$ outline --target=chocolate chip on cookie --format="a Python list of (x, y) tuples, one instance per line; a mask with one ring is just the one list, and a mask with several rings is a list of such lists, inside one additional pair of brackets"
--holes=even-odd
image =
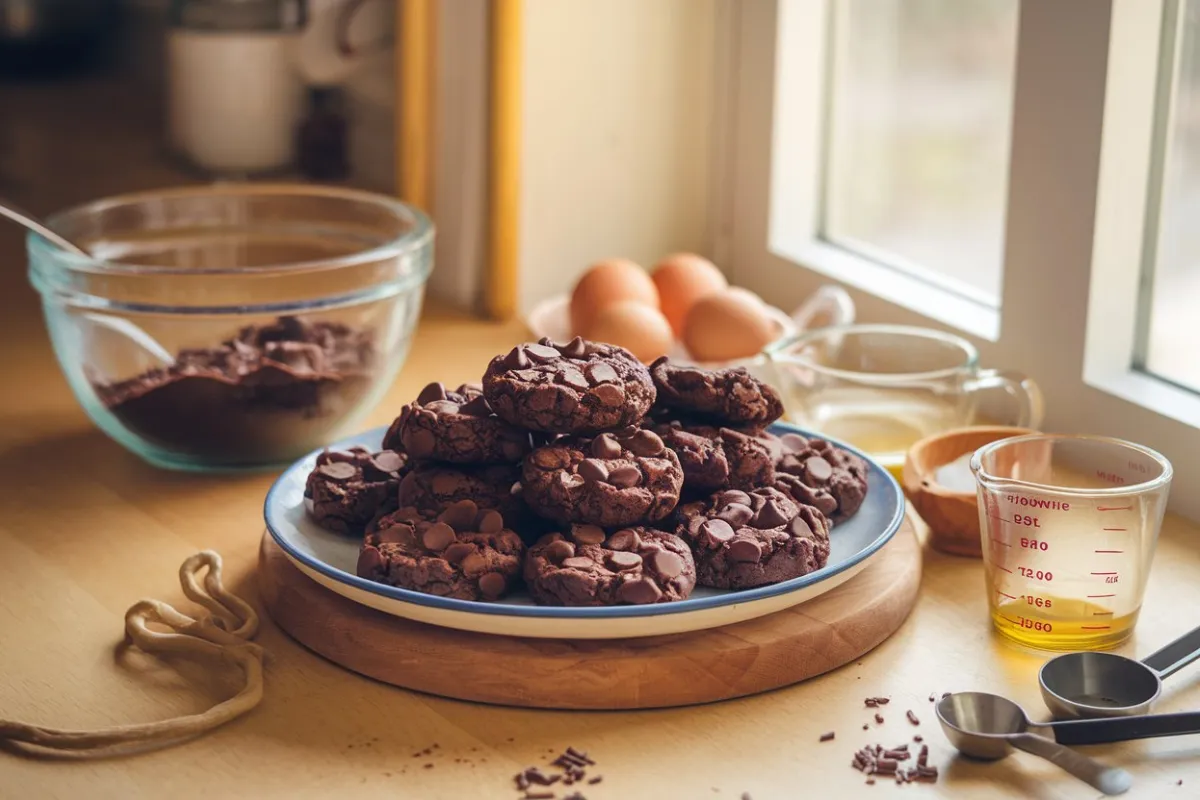
[(519, 529), (529, 515), (528, 509), (516, 489), (520, 478), (520, 466), (513, 464), (487, 465), (447, 465), (428, 463), (416, 465), (400, 482), (398, 494), (400, 507), (414, 507), (425, 513), (438, 513), (452, 504), (462, 500), (472, 500), (478, 507), (498, 510), (510, 525)]
[(816, 508), (799, 504), (786, 494), (774, 488), (762, 488), (748, 492), (733, 490), (718, 492), (708, 499), (683, 505), (678, 512), (678, 535), (690, 545), (696, 565), (698, 585), (726, 589), (742, 589), (776, 583), (810, 573), (825, 566), (830, 552), (830, 521)]
[(384, 446), (401, 447), (414, 461), (438, 461), (460, 464), (510, 463), (518, 461), (528, 453), (532, 446), (529, 433), (502, 420), (493, 413), (478, 385), (465, 384), (450, 392), (440, 383), (431, 383), (422, 390), (415, 403), (405, 406), (384, 438)]
[(655, 425), (653, 429), (679, 459), (684, 475), (683, 489), (688, 495), (707, 494), (720, 489), (731, 488), (747, 490), (771, 485), (775, 479), (774, 460), (770, 449), (757, 430), (743, 431), (725, 427), (719, 428), (687, 421), (673, 420)]
[(577, 337), (567, 344), (557, 344), (545, 338), (534, 344), (519, 345), (506, 355), (497, 357), (489, 364), (483, 379), (484, 396), (497, 415), (511, 424), (531, 430), (561, 433), (589, 433), (626, 426), (640, 421), (653, 403), (655, 390), (648, 371), (630, 352), (614, 345), (589, 342)]
[(690, 595), (696, 580), (695, 564), (688, 546), (678, 536), (643, 526), (620, 528), (610, 533), (594, 525), (571, 525), (564, 534), (556, 532), (545, 535), (530, 549), (525, 562), (524, 575), (531, 596), (540, 604), (571, 606), (603, 606), (668, 602), (684, 599)]
[(593, 438), (569, 437), (536, 449), (523, 461), (522, 482), (524, 500), (539, 515), (560, 523), (576, 522), (607, 526), (631, 525), (641, 521), (657, 521), (667, 516), (678, 502), (683, 481), (683, 474), (677, 457), (653, 431), (632, 427), (613, 433), (603, 433)]
[(355, 447), (345, 451), (325, 451), (318, 455), (314, 469), (307, 478), (304, 495), (307, 512), (321, 526), (340, 533), (361, 534), (370, 521), (381, 512), (386, 513), (396, 509), (397, 486), (407, 470), (407, 456), (389, 450), (373, 453), (364, 447)]
[[(835, 522), (843, 521), (853, 515), (863, 503), (868, 487), (868, 469), (865, 461), (851, 452), (818, 438), (808, 438), (792, 432), (773, 439), (772, 446), (776, 448), (776, 473), (793, 475), (804, 485), (828, 493), (836, 503), (836, 509), (828, 515)], [(789, 488), (787, 482), (779, 487), (795, 495), (794, 484)]]
[(506, 595), (518, 581), (525, 548), (519, 536), (506, 527), (502, 515), (494, 509), (481, 509), (471, 500), (462, 500), (446, 507), (440, 514), (422, 513), (414, 508), (404, 508), (379, 520), (375, 530), (366, 536), (358, 559), (357, 574), (366, 579), (429, 594), (466, 600), (495, 601)]
[(680, 414), (703, 417), (722, 425), (737, 427), (748, 426), (763, 427), (778, 419), (784, 413), (781, 398), (774, 388), (752, 376), (744, 367), (710, 370), (673, 364), (663, 355), (648, 367), (657, 393), (656, 405)]

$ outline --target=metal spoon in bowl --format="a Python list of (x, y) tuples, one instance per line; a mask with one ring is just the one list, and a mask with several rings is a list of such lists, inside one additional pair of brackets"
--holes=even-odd
[(59, 248), (80, 256), (91, 257), (86, 250), (70, 241), (54, 231), (36, 217), (7, 200), (0, 199), (0, 215), (5, 216), (41, 236)]
[(935, 708), (941, 727), (952, 744), (965, 755), (985, 760), (998, 760), (1010, 754), (1014, 748), (1039, 756), (1053, 763), (1106, 795), (1117, 795), (1129, 790), (1133, 777), (1125, 770), (1108, 766), (1072, 750), (1054, 740), (1029, 732), (1034, 726), (1021, 707), (1003, 697), (984, 693), (966, 692), (943, 697)]
[[(174, 364), (174, 356), (145, 331), (129, 320), (97, 313), (89, 313), (84, 316), (91, 322), (108, 328), (124, 335), (165, 365)], [(59, 248), (75, 255), (91, 259), (91, 253), (57, 233), (36, 217), (7, 200), (0, 198), (0, 215), (14, 221), (40, 236)]]
[(1200, 628), (1196, 628), (1140, 661), (1108, 652), (1083, 652), (1060, 655), (1047, 661), (1039, 672), (1039, 683), (1044, 702), (1056, 718), (1089, 718), (1127, 716), (1146, 714), (1161, 693), (1163, 680), (1200, 657)]

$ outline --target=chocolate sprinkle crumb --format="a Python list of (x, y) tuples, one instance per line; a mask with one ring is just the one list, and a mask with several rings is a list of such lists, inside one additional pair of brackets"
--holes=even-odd
[(835, 739), (835, 731), (829, 731), (820, 735), (819, 742), (826, 742)]
[(874, 715), (875, 721), (879, 724), (884, 724), (884, 718), (881, 714), (877, 713)]
[(909, 722), (914, 725), (919, 725), (920, 723), (918, 718), (912, 710), (908, 710), (906, 713), (906, 716)]

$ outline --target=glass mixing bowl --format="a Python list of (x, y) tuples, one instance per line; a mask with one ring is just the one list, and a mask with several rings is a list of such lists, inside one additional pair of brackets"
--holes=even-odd
[(64, 252), (33, 233), (27, 240), (30, 280), (40, 293), (53, 346), (71, 388), (92, 420), (113, 439), (156, 466), (188, 470), (256, 469), (285, 463), (350, 431), (376, 405), (393, 382), (408, 353), (432, 263), (434, 228), (424, 213), (390, 198), (361, 191), (307, 185), (219, 184), (112, 197), (50, 216), (49, 226), (91, 252), (90, 259)]

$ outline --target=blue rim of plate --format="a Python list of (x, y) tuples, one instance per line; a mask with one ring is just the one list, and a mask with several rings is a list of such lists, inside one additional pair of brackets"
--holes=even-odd
[[(825, 580), (858, 565), (885, 546), (900, 528), (905, 514), (905, 499), (900, 485), (892, 475), (872, 458), (858, 449), (836, 439), (810, 432), (789, 423), (776, 422), (768, 429), (775, 434), (796, 433), (812, 438), (822, 438), (863, 458), (871, 471), (880, 474), (892, 496), (895, 511), (885, 527), (876, 538), (849, 558), (833, 567), (825, 567), (812, 573), (775, 584), (700, 598), (691, 598), (669, 603), (598, 607), (526, 606), (480, 602), (441, 597), (370, 581), (332, 566), (297, 550), (281, 535), (272, 522), (269, 510), (276, 493), (302, 469), (307, 461), (326, 448), (317, 448), (295, 462), (274, 482), (265, 499), (263, 511), (267, 529), (277, 545), (295, 560), (335, 581), (378, 596), (422, 606), (455, 612), (527, 618), (580, 619), (640, 617), (695, 612), (746, 602), (752, 602), (790, 593)], [(334, 450), (343, 443), (378, 434), (381, 439), (386, 425), (327, 445)]]

